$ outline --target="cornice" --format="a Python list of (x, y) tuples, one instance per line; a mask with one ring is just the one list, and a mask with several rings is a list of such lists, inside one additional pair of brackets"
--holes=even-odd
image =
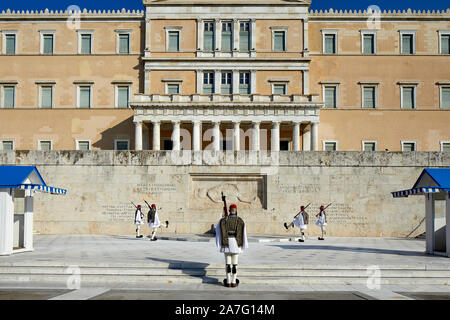
[(145, 10), (128, 10), (124, 9), (120, 10), (91, 10), (83, 9), (82, 11), (78, 12), (67, 10), (51, 10), (47, 9), (43, 10), (12, 10), (9, 9), (1, 11), (0, 15), (0, 20), (5, 19), (11, 20), (22, 19), (59, 19), (80, 18), (81, 20), (86, 19), (108, 19), (112, 18), (129, 19), (144, 19), (145, 14)]
[(444, 10), (410, 10), (412, 9), (404, 10), (385, 10), (377, 12), (369, 10), (336, 10), (332, 9), (326, 10), (310, 10), (308, 13), (309, 19), (313, 20), (316, 19), (329, 18), (334, 19), (332, 18), (340, 19), (338, 18), (353, 19), (365, 19), (369, 18), (378, 17), (381, 19), (444, 19), (450, 19), (450, 8)]

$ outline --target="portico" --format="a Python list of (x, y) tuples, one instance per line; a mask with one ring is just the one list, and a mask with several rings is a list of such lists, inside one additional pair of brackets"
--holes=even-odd
[[(206, 149), (218, 151), (223, 150), (243, 151), (248, 150), (257, 151), (262, 150), (281, 151), (280, 142), (282, 127), (284, 135), (289, 131), (290, 149), (294, 151), (301, 151), (318, 150), (318, 135), (319, 113), (322, 103), (316, 101), (315, 96), (293, 95), (289, 96), (235, 95), (214, 95), (135, 95), (135, 99), (130, 104), (134, 110), (135, 136), (135, 150), (143, 150), (143, 125), (152, 126), (152, 145), (151, 150), (161, 150), (161, 126), (168, 128), (171, 132), (172, 150), (187, 150), (200, 151)], [(246, 138), (250, 140), (247, 145)]]

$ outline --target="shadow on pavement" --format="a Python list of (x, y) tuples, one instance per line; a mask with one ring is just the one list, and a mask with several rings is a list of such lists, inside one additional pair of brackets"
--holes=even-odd
[(362, 247), (350, 247), (338, 246), (316, 245), (301, 245), (297, 246), (287, 245), (273, 245), (282, 249), (305, 250), (319, 250), (342, 251), (361, 252), (370, 253), (387, 254), (409, 256), (421, 256), (423, 257), (428, 255), (425, 252), (411, 251), (396, 250), (386, 249), (366, 248)]
[(222, 286), (222, 283), (216, 278), (206, 276), (206, 269), (209, 265), (208, 263), (204, 263), (188, 261), (167, 259), (154, 258), (152, 257), (147, 257), (147, 259), (159, 262), (168, 263), (169, 265), (169, 269), (181, 270), (185, 274), (202, 279), (202, 283), (205, 283)]

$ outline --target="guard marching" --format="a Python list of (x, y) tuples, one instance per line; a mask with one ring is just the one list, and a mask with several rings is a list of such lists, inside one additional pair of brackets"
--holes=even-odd
[[(309, 216), (307, 212), (305, 210), (305, 206), (301, 206), (300, 211), (294, 218), (294, 219), (290, 224), (284, 223), (285, 228), (288, 229), (295, 226), (296, 227), (300, 228), (301, 234), (299, 241), (300, 242), (304, 242), (306, 238), (305, 237), (305, 231), (307, 228), (308, 223), (309, 225)], [(308, 204), (307, 208), (310, 205)]]
[(237, 206), (233, 203), (229, 208), (230, 214), (228, 215), (226, 211), (226, 203), (223, 196), (222, 197), (225, 203), (225, 214), (223, 218), (221, 218), (215, 229), (216, 233), (216, 245), (225, 256), (226, 272), (226, 278), (223, 282), (224, 286), (229, 287), (236, 287), (240, 284), (237, 278), (237, 273), (238, 257), (241, 252), (248, 247), (246, 228), (243, 219), (237, 216)]
[[(149, 226), (152, 230), (152, 233), (150, 237), (150, 241), (155, 241), (157, 240), (156, 235), (158, 228), (162, 228), (163, 226), (160, 221), (158, 215), (158, 214), (155, 203), (150, 206), (145, 200), (146, 203), (149, 207), (149, 209), (147, 217), (147, 221)], [(165, 222), (165, 227), (168, 228), (170, 222), (166, 221)]]
[(135, 218), (134, 222), (136, 226), (136, 238), (142, 238), (143, 236), (144, 235), (140, 235), (140, 226), (144, 224), (144, 215), (141, 210), (141, 205), (138, 205), (136, 208), (135, 214)]
[[(319, 218), (318, 219), (316, 222), (316, 225), (321, 227), (322, 235), (321, 237), (318, 237), (318, 240), (324, 240), (324, 236), (326, 233), (327, 220), (326, 215), (325, 209), (326, 209), (322, 204), (320, 207), (320, 212), (315, 216)], [(329, 206), (328, 204), (327, 208)]]

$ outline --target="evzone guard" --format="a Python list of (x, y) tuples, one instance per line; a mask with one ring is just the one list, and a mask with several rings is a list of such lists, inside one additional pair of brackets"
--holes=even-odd
[(226, 268), (226, 277), (223, 281), (224, 286), (229, 287), (236, 287), (240, 284), (237, 278), (237, 273), (238, 257), (241, 252), (248, 247), (246, 228), (243, 219), (237, 216), (237, 207), (235, 204), (231, 204), (229, 208), (229, 215), (225, 197), (222, 193), (222, 199), (224, 203), (224, 212), (223, 216), (218, 223), (215, 230), (216, 236), (216, 244), (222, 254), (224, 252)]
[(320, 212), (315, 216), (319, 219), (316, 221), (316, 225), (321, 227), (322, 236), (317, 238), (319, 239), (317, 240), (324, 240), (324, 236), (326, 233), (327, 220), (326, 215), (325, 209), (329, 207), (331, 204), (331, 203), (325, 207), (322, 204), (320, 207)]
[[(155, 241), (157, 240), (156, 235), (158, 228), (162, 228), (163, 226), (160, 221), (158, 215), (157, 209), (155, 204), (149, 205), (147, 201), (144, 200), (147, 205), (149, 209), (147, 217), (147, 221), (149, 226), (152, 230), (152, 234), (148, 237), (150, 237), (150, 241)], [(165, 228), (168, 228), (170, 222), (166, 221), (165, 222)]]
[(132, 203), (135, 207), (136, 208), (135, 215), (134, 223), (136, 226), (136, 238), (141, 238), (144, 236), (140, 234), (140, 228), (144, 223), (144, 215), (141, 210), (141, 205), (137, 205), (137, 206), (133, 203)]
[(300, 228), (301, 234), (299, 241), (300, 242), (304, 242), (305, 240), (305, 231), (307, 228), (308, 223), (309, 225), (309, 216), (307, 212), (304, 210), (311, 204), (309, 204), (305, 207), (306, 206), (301, 206), (300, 211), (294, 218), (292, 222), (288, 225), (287, 223), (284, 223), (284, 227), (287, 229), (294, 226)]

